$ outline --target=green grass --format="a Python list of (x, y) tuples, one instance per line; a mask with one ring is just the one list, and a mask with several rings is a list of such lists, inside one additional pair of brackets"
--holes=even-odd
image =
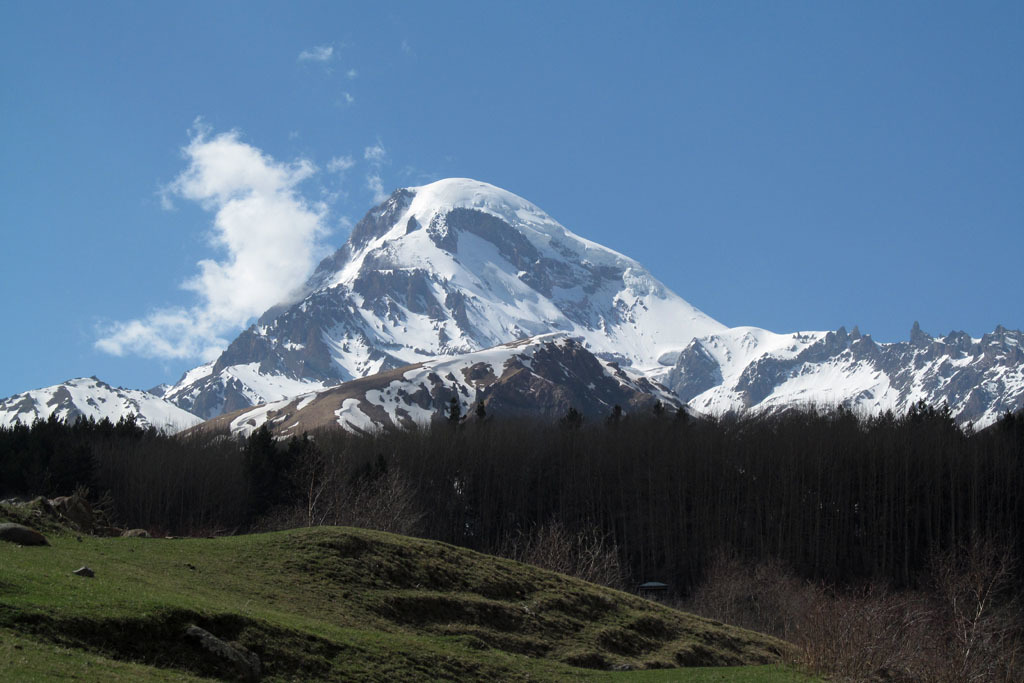
[[(83, 680), (231, 678), (232, 670), (182, 637), (185, 628), (193, 623), (259, 654), (266, 680), (655, 680), (659, 681), (806, 680), (790, 670), (771, 665), (789, 646), (772, 638), (679, 612), (629, 595), (528, 566), (439, 543), (356, 529), (319, 528), (213, 539), (129, 539), (50, 534), (51, 547), (0, 546), (0, 680), (50, 680), (69, 677)], [(748, 665), (725, 669), (667, 669), (684, 665), (727, 665)], [(91, 580), (70, 573), (84, 563), (97, 573)], [(600, 670), (626, 666), (643, 671), (612, 673)]]
[(687, 683), (713, 683), (726, 681), (730, 683), (810, 683), (821, 680), (803, 675), (783, 665), (765, 665), (761, 666), (717, 667), (694, 667), (682, 669), (660, 669), (610, 673), (596, 676), (594, 680), (603, 681), (610, 683), (670, 683), (674, 682)]
[(212, 679), (196, 677), (180, 670), (164, 669), (128, 662), (120, 661), (81, 649), (38, 640), (26, 637), (11, 629), (0, 629), (0, 678), (7, 681), (83, 680), (132, 682), (141, 680), (160, 681), (206, 681)]

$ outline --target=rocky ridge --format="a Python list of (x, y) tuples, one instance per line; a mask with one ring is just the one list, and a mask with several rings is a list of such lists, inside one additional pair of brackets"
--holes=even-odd
[(866, 414), (877, 414), (889, 410), (901, 415), (920, 400), (934, 406), (948, 406), (955, 421), (983, 429), (1007, 412), (1024, 408), (1024, 332), (998, 327), (978, 340), (963, 332), (951, 332), (944, 337), (931, 337), (915, 322), (907, 342), (880, 343), (856, 329), (779, 335), (755, 328), (736, 328), (690, 341), (663, 380), (667, 387), (695, 410), (716, 414), (731, 411), (774, 411), (803, 406), (826, 408), (844, 406)]
[(659, 400), (666, 411), (675, 411), (680, 405), (669, 392), (646, 378), (592, 354), (579, 342), (563, 334), (544, 335), (450, 358), (441, 357), (344, 383), (332, 388), (223, 415), (203, 424), (200, 429), (223, 430), (245, 436), (266, 423), (277, 436), (289, 436), (337, 424), (349, 430), (370, 431), (381, 428), (406, 427), (447, 418), (453, 397), (464, 420), (528, 417), (559, 419), (573, 407), (589, 420), (604, 419), (619, 405), (623, 414), (651, 414)]

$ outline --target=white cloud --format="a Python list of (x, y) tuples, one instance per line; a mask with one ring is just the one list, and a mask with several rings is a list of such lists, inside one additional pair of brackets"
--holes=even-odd
[(350, 68), (346, 73), (346, 75), (349, 80), (353, 80), (357, 78), (358, 74), (357, 70), (353, 68)]
[(142, 319), (113, 323), (106, 328), (95, 346), (114, 355), (135, 354), (150, 357), (212, 359), (227, 344), (223, 336), (236, 331), (270, 307), (295, 296), (323, 253), (319, 240), (325, 233), (326, 206), (308, 202), (296, 191), (299, 184), (317, 171), (311, 162), (300, 159), (290, 164), (282, 163), (241, 140), (235, 131), (209, 137), (209, 131), (199, 128), (183, 151), (190, 165), (166, 189), (166, 193), (197, 202), (214, 215), (211, 243), (225, 253), (219, 260), (203, 259), (197, 264), (199, 272), (181, 285), (198, 296), (198, 302), (190, 308), (159, 309)]
[(333, 173), (343, 173), (353, 167), (356, 162), (349, 156), (339, 156), (329, 160), (327, 164), (327, 170)]
[(354, 96), (353, 96), (348, 92), (342, 92), (340, 101), (339, 99), (339, 104), (351, 105), (355, 100)]
[(214, 360), (229, 342), (213, 334), (197, 334), (198, 322), (194, 311), (179, 308), (154, 311), (144, 319), (113, 323), (105, 331), (106, 335), (95, 342), (96, 347), (102, 351), (119, 356), (134, 354), (152, 358), (199, 358), (205, 361)]
[(301, 52), (297, 58), (301, 61), (308, 61), (327, 62), (333, 57), (334, 49), (332, 46), (316, 46)]

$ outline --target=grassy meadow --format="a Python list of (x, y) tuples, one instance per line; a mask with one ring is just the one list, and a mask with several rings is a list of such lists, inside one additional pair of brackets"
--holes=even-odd
[[(24, 547), (6, 543), (0, 546), (0, 678), (7, 680), (180, 680), (237, 677), (233, 668), (183, 637), (185, 628), (193, 623), (260, 656), (264, 680), (677, 680), (681, 681), (806, 680), (778, 663), (790, 647), (779, 640), (673, 610), (641, 598), (526, 565), (437, 542), (350, 528), (324, 527), (218, 538), (105, 538), (50, 531), (50, 546)], [(70, 573), (85, 564), (96, 572), (92, 579)]]

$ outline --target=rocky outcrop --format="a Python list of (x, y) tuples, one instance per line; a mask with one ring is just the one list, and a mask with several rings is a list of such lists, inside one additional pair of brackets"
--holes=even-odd
[(190, 625), (186, 628), (185, 636), (196, 643), (204, 649), (229, 664), (237, 673), (241, 679), (250, 683), (255, 683), (260, 680), (262, 673), (261, 662), (256, 654), (237, 644), (230, 643), (219, 638), (204, 629), (195, 625)]
[(49, 503), (60, 518), (76, 530), (91, 534), (98, 525), (95, 511), (85, 498), (76, 493), (70, 496), (64, 496), (51, 499)]

